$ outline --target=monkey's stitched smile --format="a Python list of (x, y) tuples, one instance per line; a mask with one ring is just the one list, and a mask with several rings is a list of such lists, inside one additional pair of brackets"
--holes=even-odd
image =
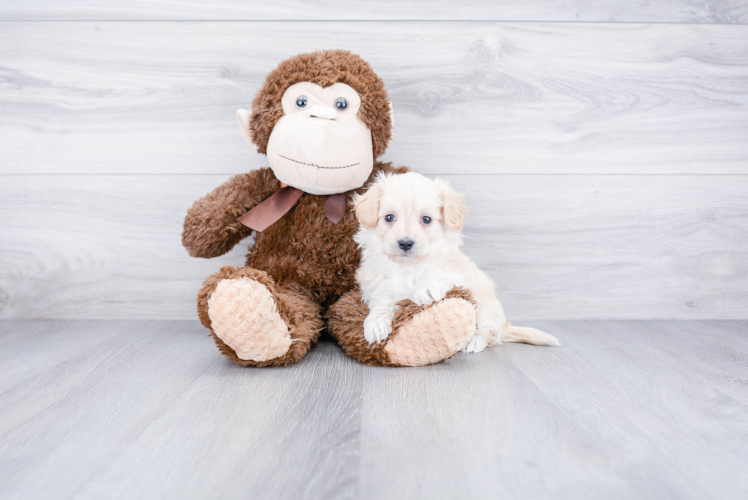
[(301, 164), (318, 168), (323, 169), (342, 169), (349, 168), (354, 166), (359, 165), (359, 163), (355, 163), (350, 165), (345, 166), (333, 167), (328, 167), (320, 166), (315, 164), (302, 162), (294, 159), (289, 158), (279, 154), (280, 157), (288, 160), (294, 162)]

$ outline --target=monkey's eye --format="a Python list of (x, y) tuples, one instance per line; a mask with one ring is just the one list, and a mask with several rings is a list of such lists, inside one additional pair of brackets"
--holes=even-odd
[(348, 101), (344, 98), (341, 97), (336, 99), (335, 104), (336, 108), (340, 111), (344, 111), (347, 109), (348, 105)]
[(423, 216), (422, 219), (422, 223), (426, 225), (430, 224), (432, 222), (432, 218), (428, 216)]
[(394, 222), (395, 218), (395, 216), (391, 214), (389, 214), (385, 216), (384, 219), (387, 223), (391, 223)]
[(297, 98), (296, 102), (296, 106), (298, 109), (302, 109), (306, 107), (308, 103), (308, 101), (307, 97), (302, 95)]

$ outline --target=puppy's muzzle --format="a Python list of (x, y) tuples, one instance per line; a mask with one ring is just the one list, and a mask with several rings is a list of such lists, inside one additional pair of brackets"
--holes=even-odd
[(404, 252), (407, 252), (411, 250), (414, 245), (414, 241), (411, 239), (400, 239), (402, 240), (398, 240), (398, 245), (400, 249)]

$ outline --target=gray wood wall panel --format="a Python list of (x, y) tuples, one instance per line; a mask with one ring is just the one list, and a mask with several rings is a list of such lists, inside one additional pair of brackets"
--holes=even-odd
[(234, 118), (235, 109), (249, 106), (266, 73), (289, 55), (313, 49), (343, 47), (362, 54), (385, 80), (395, 106), (396, 136), (385, 158), (432, 173), (748, 173), (748, 26), (584, 23), (168, 23), (3, 23), (0, 40), (0, 173), (239, 173), (266, 163), (241, 140)]
[[(267, 165), (240, 138), (233, 116), (237, 107), (247, 107), (267, 72), (289, 55), (318, 48), (345, 47), (363, 55), (384, 79), (395, 106), (396, 136), (385, 158), (428, 174), (443, 174), (472, 199), (465, 248), (495, 279), (510, 316), (537, 318), (742, 318), (748, 317), (748, 269), (746, 223), (748, 185), (748, 26), (744, 25), (748, 2), (658, 2), (462, 2), (457, 10), (442, 2), (397, 4), (360, 2), (342, 7), (326, 2), (239, 3), (79, 2), (62, 7), (46, 2), (3, 2), (0, 12), (0, 130), (0, 318), (194, 318), (194, 295), (203, 279), (222, 265), (243, 263), (244, 245), (214, 262), (189, 259), (180, 245), (180, 225), (185, 211), (194, 200), (233, 174)], [(561, 22), (463, 22), (459, 19), (544, 20)], [(265, 22), (260, 19), (325, 19), (307, 22)], [(141, 22), (161, 19), (201, 20), (197, 22)], [(213, 22), (209, 19), (249, 19), (253, 22)], [(93, 19), (131, 20), (123, 22), (74, 22)], [(422, 22), (370, 22), (387, 18)], [(363, 19), (367, 22), (334, 22), (341, 19)]]
[(0, 8), (0, 20), (63, 20), (100, 19), (123, 20), (276, 20), (445, 20), (558, 21), (720, 23), (745, 23), (748, 19), (748, 4), (743, 0), (634, 0), (628, 1), (606, 0), (592, 2), (583, 0), (512, 0), (497, 2), (470, 0), (457, 2), (428, 0), (403, 1), (389, 0), (357, 0), (352, 2), (308, 1), (295, 0), (263, 1), (221, 0), (209, 2), (176, 2), (165, 0), (78, 0), (62, 3), (49, 0), (4, 0)]
[[(651, 318), (748, 318), (748, 176), (471, 175), (445, 175), (458, 189), (468, 192), (470, 211), (466, 228), (465, 252), (497, 280), (498, 292), (510, 318), (559, 319), (596, 318), (644, 319)], [(204, 278), (224, 265), (242, 265), (247, 242), (239, 245), (229, 255), (213, 260), (191, 259), (180, 245), (181, 225), (186, 209), (197, 199), (227, 178), (216, 175), (107, 176), (103, 175), (3, 176), (0, 186), (0, 318), (134, 318), (187, 319), (195, 317), (195, 295)]]

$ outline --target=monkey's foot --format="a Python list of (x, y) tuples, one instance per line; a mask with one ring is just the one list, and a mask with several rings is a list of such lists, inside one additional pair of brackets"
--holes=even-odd
[(222, 341), (233, 349), (239, 359), (261, 362), (281, 357), (288, 351), (293, 341), (289, 332), (289, 328), (279, 314), (276, 302), (271, 293), (264, 285), (248, 277), (235, 279), (225, 279), (218, 283), (215, 290), (208, 301), (208, 311), (213, 331)]
[(476, 330), (476, 316), (471, 294), (466, 289), (455, 288), (448, 292), (444, 299), (427, 306), (421, 306), (409, 301), (401, 302), (392, 322), (392, 334), (385, 342), (369, 344), (364, 337), (363, 322), (369, 312), (358, 291), (349, 292), (330, 308), (328, 327), (330, 332), (337, 340), (346, 353), (364, 363), (379, 366), (421, 366), (439, 362), (454, 355), (466, 346)]
[(198, 295), (198, 315), (203, 325), (209, 330), (219, 350), (237, 364), (255, 366), (281, 366), (299, 362), (317, 340), (322, 329), (321, 308), (302, 287), (293, 283), (278, 285), (266, 272), (248, 267), (236, 268), (227, 265), (206, 280)]
[(448, 294), (446, 298), (424, 309), (412, 316), (396, 315), (393, 324), (393, 336), (384, 348), (393, 363), (404, 366), (421, 366), (435, 363), (452, 356), (464, 348), (475, 332), (475, 307), (468, 297), (452, 296)]

